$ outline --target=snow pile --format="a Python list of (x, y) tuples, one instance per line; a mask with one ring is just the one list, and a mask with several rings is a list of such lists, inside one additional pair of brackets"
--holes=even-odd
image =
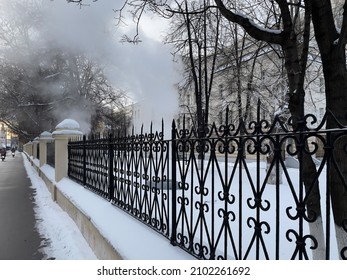
[(37, 227), (41, 237), (45, 239), (42, 250), (47, 259), (72, 260), (78, 260), (87, 259), (96, 260), (97, 258), (81, 234), (79, 230), (73, 221), (56, 203), (52, 201), (51, 195), (42, 179), (37, 174), (26, 158), (27, 157), (23, 156), (25, 168), (32, 184), (32, 188), (36, 191), (34, 196), (36, 207), (34, 208), (37, 221)]

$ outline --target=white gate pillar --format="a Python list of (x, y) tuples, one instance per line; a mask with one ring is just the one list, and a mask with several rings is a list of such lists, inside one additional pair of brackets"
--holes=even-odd
[(60, 123), (56, 126), (56, 130), (52, 134), (53, 139), (54, 137), (55, 143), (55, 181), (58, 182), (62, 179), (67, 176), (68, 172), (68, 143), (69, 139), (73, 138), (82, 137), (82, 132), (80, 131), (80, 127), (79, 123), (74, 120), (70, 119), (66, 119)]
[(39, 160), (40, 164), (39, 166), (41, 167), (47, 163), (47, 144), (49, 141), (53, 141), (52, 134), (52, 133), (45, 131), (40, 134), (39, 143), (39, 150), (40, 156)]
[(33, 159), (37, 159), (38, 157), (38, 152), (37, 154), (38, 148), (39, 147), (37, 147), (39, 143), (39, 139), (40, 138), (36, 137), (33, 142), (33, 149), (32, 153)]

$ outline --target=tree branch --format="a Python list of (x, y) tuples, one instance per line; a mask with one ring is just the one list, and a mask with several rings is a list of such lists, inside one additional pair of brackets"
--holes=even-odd
[(347, 42), (347, 4), (346, 1), (343, 7), (344, 12), (343, 13), (343, 19), (341, 28), (340, 35), (338, 43), (338, 51), (344, 51), (345, 46)]
[(282, 45), (284, 40), (283, 35), (283, 31), (263, 28), (259, 26), (246, 16), (240, 13), (235, 13), (228, 9), (224, 4), (222, 0), (215, 0), (216, 5), (221, 12), (224, 17), (230, 21), (238, 24), (244, 28), (247, 33), (255, 39), (264, 41), (270, 43)]
[(327, 54), (329, 54), (335, 40), (339, 38), (339, 34), (337, 32), (331, 7), (330, 1), (320, 1), (314, 0), (316, 1), (312, 1), (312, 19), (313, 25), (315, 32), (315, 37), (321, 53), (322, 59), (325, 60)]
[(218, 6), (212, 5), (208, 5), (210, 6), (207, 6), (200, 10), (196, 11), (190, 11), (186, 12), (181, 10), (165, 9), (170, 13), (175, 14), (186, 14), (193, 15), (202, 14), (209, 10), (209, 9), (214, 8), (218, 9)]
[[(85, 4), (84, 5), (83, 0), (66, 0), (68, 4), (69, 3), (75, 3), (79, 6), (81, 7), (84, 6), (91, 6), (87, 4)], [(99, 0), (93, 0), (93, 2), (97, 2)]]

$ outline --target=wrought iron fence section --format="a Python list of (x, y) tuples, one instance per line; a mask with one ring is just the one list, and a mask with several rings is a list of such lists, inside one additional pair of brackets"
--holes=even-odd
[(51, 167), (55, 167), (55, 143), (53, 139), (52, 141), (47, 143), (47, 164), (51, 166)]
[(114, 147), (114, 193), (112, 202), (119, 207), (165, 236), (169, 237), (170, 228), (169, 223), (169, 194), (171, 186), (169, 180), (169, 142), (163, 140), (163, 133), (151, 133), (147, 134), (141, 133), (137, 135), (132, 134), (128, 137), (117, 138), (113, 143)]
[(40, 143), (38, 143), (36, 148), (37, 156), (38, 161), (40, 158), (40, 147), (39, 149)]
[[(347, 167), (345, 163), (347, 130), (328, 112), (320, 124), (313, 115), (306, 115), (302, 120), (291, 118), (285, 120), (276, 116), (272, 122), (260, 118), (260, 104), (258, 104), (257, 119), (246, 124), (241, 120), (237, 126), (228, 122), (227, 111), (225, 124), (220, 126), (213, 125), (202, 130), (185, 128), (185, 122), (180, 130), (173, 121), (171, 139), (164, 141), (163, 132), (153, 132), (151, 128), (149, 133), (132, 134), (126, 137), (113, 137), (69, 142), (69, 175), (90, 189), (107, 198), (115, 205), (168, 238), (171, 242), (199, 259), (294, 259), (331, 258), (334, 233), (331, 208), (338, 207), (332, 204), (332, 194), (337, 186), (347, 192), (346, 177)], [(337, 255), (343, 259), (347, 258), (347, 244), (339, 244)], [(336, 129), (325, 130), (324, 126), (328, 120), (336, 125)], [(347, 221), (343, 220), (340, 229), (347, 233)], [(318, 226), (321, 232), (314, 231)]]
[[(176, 213), (173, 217), (174, 231), (170, 241), (200, 259), (294, 259), (331, 258), (331, 250), (334, 233), (332, 229), (331, 196), (332, 183), (333, 178), (340, 187), (347, 191), (344, 164), (336, 159), (346, 157), (346, 146), (338, 148), (339, 139), (347, 137), (347, 130), (328, 112), (320, 124), (313, 115), (307, 115), (301, 120), (291, 118), (285, 121), (278, 117), (271, 122), (258, 118), (247, 125), (241, 121), (239, 127), (227, 123), (219, 127), (213, 125), (202, 134), (196, 129), (186, 129), (183, 121), (183, 129), (174, 131), (175, 156), (178, 160), (176, 173), (178, 189), (176, 203)], [(324, 130), (323, 128), (328, 118), (335, 123), (336, 129)], [(342, 244), (337, 253), (339, 257), (346, 259), (346, 244)], [(296, 161), (297, 165), (296, 169), (288, 168), (286, 162), (287, 156)], [(317, 208), (317, 195), (324, 197), (320, 208)], [(320, 162), (314, 156), (321, 150)], [(333, 167), (335, 171), (335, 176), (328, 175)], [(314, 170), (308, 171), (308, 165), (314, 165)], [(319, 225), (321, 232), (313, 230)], [(341, 230), (347, 231), (344, 222)]]
[(109, 197), (108, 181), (108, 139), (92, 139), (87, 140), (84, 147), (85, 151), (85, 186), (90, 189), (104, 197), (107, 198)]
[(106, 198), (109, 198), (110, 194), (109, 185), (109, 178), (108, 180), (109, 172), (108, 168), (109, 162), (109, 146), (108, 139), (95, 138), (87, 139), (85, 136), (82, 140), (76, 141), (70, 141), (68, 147), (69, 158), (68, 171), (68, 176), (80, 183), (84, 186)]
[(70, 141), (68, 145), (68, 159), (69, 157), (68, 166), (68, 176), (77, 182), (84, 186), (85, 184), (85, 156), (84, 149), (85, 141), (85, 137), (84, 135), (83, 140), (78, 140)]

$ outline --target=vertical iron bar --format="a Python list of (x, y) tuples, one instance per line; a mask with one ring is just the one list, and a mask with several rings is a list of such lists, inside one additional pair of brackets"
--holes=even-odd
[(177, 217), (176, 216), (176, 190), (177, 186), (176, 169), (176, 154), (177, 150), (176, 143), (176, 125), (174, 119), (172, 123), (171, 140), (171, 148), (172, 146), (171, 153), (171, 162), (172, 166), (171, 167), (172, 187), (172, 193), (171, 202), (172, 208), (171, 206), (172, 211), (171, 216), (171, 223), (172, 227), (171, 236), (171, 240), (170, 240), (172, 245), (176, 245), (176, 234), (177, 226), (176, 221)]
[(238, 149), (239, 149), (236, 161), (235, 160), (235, 165), (238, 161), (239, 167), (239, 243), (240, 241), (239, 247), (240, 245), (239, 260), (241, 260), (243, 258), (241, 248), (243, 240), (243, 224), (242, 217), (243, 219), (242, 206), (243, 208), (242, 202), (243, 196), (242, 189), (243, 191), (242, 182), (242, 157), (244, 153), (243, 148), (244, 150), (243, 143), (243, 139), (241, 134), (239, 137), (239, 145), (240, 145)]
[(275, 244), (276, 250), (276, 257), (275, 255), (276, 260), (279, 260), (279, 253), (280, 241), (279, 243), (280, 237), (280, 176), (283, 176), (280, 172), (280, 165), (279, 163), (282, 153), (280, 145), (280, 136), (276, 134), (275, 148), (275, 152), (277, 149), (277, 153), (275, 154), (276, 166), (276, 217), (275, 216), (276, 223), (276, 241), (275, 239), (276, 246)]
[[(189, 160), (191, 160), (190, 173), (190, 184), (187, 184), (190, 186), (189, 191), (185, 189), (187, 179), (188, 169), (186, 174), (180, 174), (180, 179), (182, 183), (183, 188), (182, 189), (182, 200), (186, 200), (186, 196), (190, 195), (190, 203), (186, 207), (186, 203), (181, 204), (185, 211), (189, 210), (191, 214), (189, 221), (187, 220), (187, 231), (189, 238), (189, 248), (190, 252), (194, 252), (194, 239), (195, 235), (194, 224), (194, 218), (195, 218), (193, 214), (195, 210), (194, 205), (195, 195), (194, 191), (194, 187), (196, 184), (196, 179), (199, 183), (198, 169), (197, 171), (196, 169), (194, 174), (194, 166), (196, 162), (195, 152), (196, 146), (196, 140), (191, 139), (187, 140), (187, 136), (188, 135), (184, 134), (183, 150), (185, 151), (188, 144), (189, 156)], [(182, 234), (184, 233), (185, 227), (184, 219), (180, 219), (182, 220), (181, 228), (182, 226)], [(184, 170), (184, 162), (182, 162), (182, 170)], [(197, 162), (195, 169), (198, 165)], [(202, 240), (200, 238), (200, 244)]]
[[(258, 147), (256, 147), (257, 152), (256, 153), (256, 179), (255, 208), (255, 212), (256, 219), (254, 227), (255, 234), (256, 250), (256, 260), (260, 260), (260, 205), (261, 201), (260, 188), (260, 157)], [(259, 136), (257, 135), (256, 145), (258, 145), (260, 140), (259, 141)]]
[[(163, 171), (163, 178), (165, 175), (167, 184), (166, 185), (166, 190), (165, 190), (167, 195), (166, 198), (166, 205), (164, 202), (164, 187), (162, 184), (162, 202), (163, 206), (162, 209), (163, 217), (164, 221), (162, 222), (166, 225), (166, 229), (165, 236), (169, 237), (170, 230), (169, 215), (171, 214), (169, 209), (170, 209), (169, 183), (170, 176), (169, 172), (170, 169), (169, 154), (170, 149), (169, 145), (169, 141), (165, 140), (165, 136), (164, 134), (165, 130), (164, 125), (164, 120), (162, 120), (162, 129), (163, 135), (162, 133), (163, 149), (163, 161), (165, 157), (165, 164), (163, 164), (163, 168), (162, 173)], [(164, 151), (164, 147), (166, 147), (165, 150), (165, 154)], [(164, 212), (165, 214), (166, 212), (165, 217), (164, 216)]]
[(108, 177), (109, 183), (109, 191), (108, 189), (109, 195), (109, 199), (111, 202), (114, 198), (114, 172), (113, 174), (114, 169), (113, 166), (114, 154), (112, 142), (112, 136), (110, 133), (109, 138), (108, 144), (108, 148), (109, 158), (108, 156), (109, 164), (108, 172), (109, 178)]
[(82, 145), (83, 153), (83, 186), (86, 186), (86, 135), (83, 135), (83, 141)]
[(214, 193), (215, 195), (215, 183), (214, 185), (215, 179), (214, 171), (215, 167), (215, 164), (218, 164), (218, 160), (216, 156), (216, 150), (215, 152), (216, 146), (216, 141), (212, 138), (210, 142), (211, 147), (210, 150), (210, 161), (212, 161), (211, 170), (212, 168), (212, 176), (211, 180), (212, 180), (211, 184), (212, 188), (211, 195), (211, 250), (210, 259), (215, 259), (216, 254), (215, 235), (215, 226), (214, 228), (215, 222), (214, 216), (215, 212), (215, 201), (214, 203), (215, 198)]
[[(331, 162), (333, 155), (332, 148), (333, 150), (333, 143), (331, 143), (331, 133), (327, 132), (326, 135), (326, 141), (325, 152), (324, 156), (327, 158), (326, 165), (326, 259), (329, 260), (330, 258), (330, 214), (331, 216), (330, 209), (331, 205), (330, 200), (331, 193), (330, 184), (330, 175)], [(337, 253), (340, 254), (340, 252)]]
[[(200, 179), (198, 178), (199, 183), (200, 195), (200, 206), (198, 220), (200, 217), (200, 250), (199, 255), (202, 259), (203, 255), (203, 246), (204, 242), (203, 229), (204, 223), (203, 225), (204, 219), (204, 188), (205, 184), (204, 179), (204, 161), (205, 155), (203, 150), (204, 140), (202, 140), (199, 136), (198, 145), (202, 151), (199, 152), (200, 158), (200, 166), (201, 170)], [(192, 186), (192, 191), (193, 189), (193, 184)]]
[[(224, 207), (225, 213), (227, 213), (228, 205), (228, 199), (225, 197), (230, 194), (229, 182), (228, 169), (228, 160), (229, 144), (228, 140), (229, 132), (229, 117), (228, 119), (229, 113), (229, 107), (226, 108), (225, 122), (224, 141), (223, 146), (224, 144), (224, 184), (222, 184), (222, 188), (224, 193)], [(228, 251), (227, 245), (228, 243), (228, 228), (226, 224), (224, 227), (224, 257), (225, 261), (227, 259)], [(239, 250), (241, 250), (241, 245), (239, 242)], [(224, 224), (225, 222), (225, 218), (223, 222)], [(227, 192), (228, 190), (228, 194), (226, 194)], [(236, 258), (237, 260), (237, 256), (235, 256)]]
[[(224, 140), (225, 142), (223, 143), (224, 147), (224, 183), (222, 187), (224, 192), (224, 207), (225, 213), (227, 213), (228, 205), (228, 201), (225, 196), (227, 195), (226, 192), (227, 190), (231, 190), (226, 187), (229, 185), (228, 168), (228, 148), (229, 150), (228, 143), (228, 136), (229, 132), (228, 125), (228, 108), (227, 106), (226, 115), (226, 131), (224, 136)], [(225, 224), (224, 231), (224, 259), (227, 259), (228, 250), (227, 246), (228, 242), (228, 228)], [(241, 245), (239, 242), (239, 246), (241, 246)], [(223, 222), (225, 223), (225, 219)], [(241, 247), (239, 248), (241, 251)], [(229, 196), (229, 191), (228, 194)]]
[(142, 213), (145, 213), (144, 207), (143, 192), (143, 187), (142, 189), (144, 178), (143, 174), (145, 169), (144, 167), (145, 165), (145, 141), (143, 133), (143, 124), (141, 127), (141, 131), (138, 139), (140, 146), (140, 159), (138, 168), (139, 172), (139, 214), (140, 219), (142, 219), (141, 217)]
[(255, 226), (256, 242), (256, 259), (259, 260), (260, 258), (260, 236), (261, 232), (260, 225), (260, 209), (261, 205), (260, 180), (260, 152), (261, 148), (260, 139), (260, 102), (258, 99), (257, 110), (257, 117), (256, 138), (256, 142), (255, 146), (256, 154), (256, 195), (255, 199), (256, 213), (256, 222)]
[[(165, 211), (163, 195), (164, 193), (164, 188), (165, 168), (166, 163), (164, 149), (165, 144), (164, 137), (164, 127), (163, 118), (162, 120), (161, 133), (161, 137), (159, 137), (159, 143), (158, 143), (160, 151), (159, 164), (161, 164), (161, 165), (158, 169), (158, 173), (160, 170), (160, 192), (161, 190), (160, 197), (160, 203), (158, 208), (160, 208), (159, 219), (160, 217), (160, 227), (161, 231), (165, 234), (163, 230), (165, 222)], [(167, 185), (168, 187), (168, 183), (167, 181)]]
[[(256, 183), (256, 222), (255, 226), (256, 236), (256, 260), (260, 260), (260, 241), (261, 229), (260, 227), (261, 223), (261, 219), (260, 215), (261, 211), (261, 201), (260, 182), (260, 156), (259, 151), (258, 149), (256, 158), (257, 157), (256, 162), (257, 160)], [(258, 145), (260, 140), (258, 135), (257, 138), (257, 145)], [(260, 147), (256, 148), (259, 149), (259, 148)]]
[[(149, 174), (148, 180), (147, 180), (146, 184), (148, 184), (149, 195), (149, 199), (147, 196), (148, 204), (148, 211), (149, 223), (151, 226), (152, 222), (153, 215), (152, 202), (153, 204), (152, 190), (153, 186), (152, 185), (153, 171), (153, 166), (154, 158), (153, 151), (155, 143), (155, 137), (153, 133), (152, 126), (153, 128), (153, 123), (151, 122), (150, 128), (150, 132), (149, 136), (147, 140), (148, 143), (149, 153), (147, 160), (147, 175)], [(148, 196), (148, 191), (147, 194)]]
[(302, 260), (304, 256), (302, 240), (303, 240), (304, 232), (304, 226), (303, 209), (300, 208), (304, 207), (303, 205), (304, 193), (303, 172), (303, 164), (304, 142), (301, 125), (300, 127), (299, 134), (299, 142), (298, 146), (299, 150), (298, 158), (300, 163), (299, 168), (299, 203), (297, 211), (300, 212), (298, 216), (299, 222), (299, 233), (297, 242), (299, 242), (300, 243), (295, 246), (298, 246), (299, 258), (299, 260)]
[[(130, 141), (131, 149), (131, 155), (129, 161), (130, 166), (130, 170), (129, 170), (131, 175), (130, 180), (131, 189), (130, 193), (131, 197), (131, 208), (130, 213), (135, 216), (136, 216), (134, 209), (136, 209), (136, 193), (137, 195), (136, 189), (136, 185), (135, 183), (136, 179), (134, 179), (135, 175), (135, 173), (134, 169), (136, 165), (137, 159), (136, 161), (138, 154), (136, 144), (133, 140)], [(132, 130), (132, 136), (134, 135), (134, 127)], [(133, 139), (132, 137), (130, 138)]]

